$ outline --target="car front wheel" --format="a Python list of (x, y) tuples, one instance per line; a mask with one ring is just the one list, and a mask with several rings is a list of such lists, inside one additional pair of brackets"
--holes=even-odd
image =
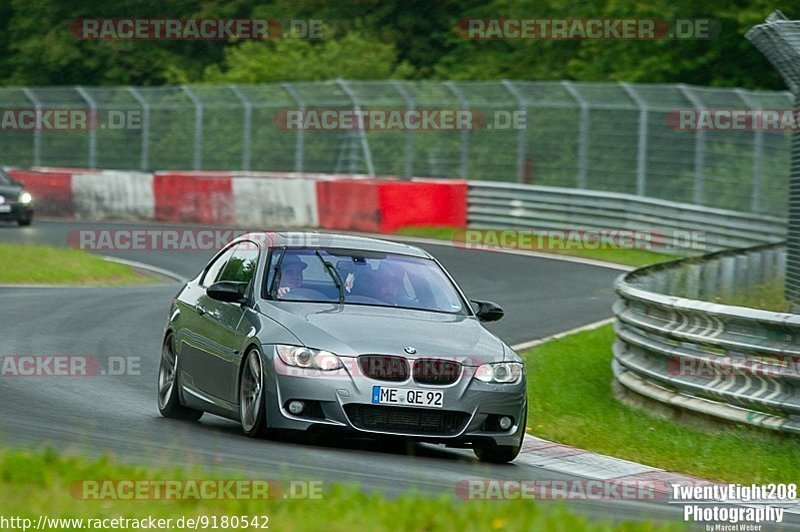
[(257, 349), (251, 349), (245, 358), (240, 378), (239, 393), (240, 419), (243, 431), (248, 437), (263, 437), (267, 435), (267, 430), (264, 379), (264, 374), (261, 357)]

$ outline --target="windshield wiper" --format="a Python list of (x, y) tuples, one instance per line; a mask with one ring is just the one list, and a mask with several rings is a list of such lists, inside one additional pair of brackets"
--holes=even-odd
[(341, 278), (338, 272), (332, 264), (324, 259), (319, 250), (315, 250), (315, 254), (319, 257), (329, 275), (332, 279), (338, 290), (339, 294), (339, 304), (343, 304), (345, 299), (344, 283)]

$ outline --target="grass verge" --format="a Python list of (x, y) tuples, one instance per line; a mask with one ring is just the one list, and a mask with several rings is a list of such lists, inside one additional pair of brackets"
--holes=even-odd
[(722, 304), (738, 306), (786, 313), (791, 312), (791, 303), (784, 298), (784, 278), (777, 278), (752, 287), (743, 291), (735, 293), (729, 296), (714, 296), (711, 301)]
[[(7, 450), (0, 453), (0, 515), (27, 517), (35, 525), (42, 514), (51, 518), (92, 519), (118, 518), (141, 519), (150, 516), (172, 520), (173, 526), (181, 517), (197, 519), (201, 516), (217, 516), (217, 522), (222, 523), (222, 516), (267, 516), (268, 522), (259, 517), (259, 529), (264, 523), (272, 530), (308, 530), (345, 531), (366, 529), (379, 531), (416, 530), (424, 531), (447, 530), (548, 530), (593, 531), (610, 530), (647, 531), (684, 529), (683, 524), (665, 525), (623, 523), (615, 525), (590, 522), (559, 504), (539, 504), (533, 501), (457, 501), (449, 493), (433, 499), (411, 494), (390, 500), (378, 494), (366, 494), (354, 487), (333, 486), (324, 488), (321, 497), (313, 500), (284, 499), (280, 497), (267, 499), (175, 500), (84, 500), (80, 486), (82, 480), (201, 480), (215, 477), (177, 469), (167, 471), (117, 464), (106, 458), (94, 461), (83, 458), (62, 456), (51, 451), (29, 452)], [(75, 522), (70, 526), (56, 526), (51, 522), (45, 529), (78, 529)], [(234, 525), (220, 528), (240, 528)]]
[(688, 427), (655, 417), (621, 404), (612, 394), (611, 348), (614, 337), (613, 326), (607, 325), (594, 330), (578, 333), (540, 345), (524, 353), (528, 367), (529, 389), (529, 428), (531, 433), (543, 438), (668, 470), (720, 481), (762, 484), (776, 482), (796, 482), (800, 475), (800, 447), (796, 437), (757, 430), (745, 425), (706, 430)]
[[(680, 258), (680, 255), (671, 255), (643, 249), (584, 249), (572, 248), (577, 245), (545, 238), (541, 246), (537, 245), (536, 249), (526, 248), (519, 248), (548, 253), (575, 256), (638, 267)], [(411, 226), (398, 229), (396, 235), (429, 238), (443, 240), (463, 242), (464, 230), (448, 227), (418, 226)]]
[(138, 272), (129, 266), (106, 261), (85, 251), (47, 246), (0, 243), (0, 283), (9, 284), (64, 284), (87, 285), (108, 285), (135, 284), (155, 282), (156, 278)]

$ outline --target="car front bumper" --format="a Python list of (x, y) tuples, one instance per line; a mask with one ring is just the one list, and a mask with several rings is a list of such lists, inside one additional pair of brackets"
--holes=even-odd
[[(409, 380), (402, 382), (390, 382), (369, 378), (352, 369), (355, 364), (345, 363), (346, 368), (331, 372), (306, 370), (285, 365), (277, 356), (270, 363), (273, 368), (267, 383), (268, 423), (272, 428), (302, 430), (313, 428), (340, 428), (368, 435), (392, 435), (462, 447), (472, 443), (492, 441), (497, 445), (518, 446), (524, 436), (524, 418), (526, 411), (526, 382), (525, 375), (515, 384), (487, 384), (472, 377), (476, 368), (465, 366), (457, 381), (449, 385), (425, 385)], [(373, 386), (443, 392), (442, 408), (376, 404), (372, 400)], [(297, 416), (289, 412), (287, 405), (294, 400), (303, 402), (307, 407)], [(512, 426), (506, 430), (501, 429), (497, 422), (502, 415), (513, 419)]]
[(12, 221), (32, 219), (33, 215), (33, 203), (24, 204), (16, 202), (8, 202), (6, 203), (0, 203), (0, 220), (14, 220)]

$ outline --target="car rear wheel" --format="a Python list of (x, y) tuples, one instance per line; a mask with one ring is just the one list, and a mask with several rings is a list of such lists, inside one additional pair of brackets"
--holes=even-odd
[(243, 431), (248, 437), (263, 437), (267, 435), (267, 429), (264, 384), (264, 374), (261, 357), (257, 349), (251, 349), (247, 355), (241, 372), (239, 390), (240, 419)]
[(203, 412), (183, 406), (180, 402), (179, 394), (178, 369), (178, 360), (173, 343), (173, 336), (169, 335), (164, 341), (158, 376), (158, 406), (160, 414), (164, 417), (194, 421), (199, 420)]

